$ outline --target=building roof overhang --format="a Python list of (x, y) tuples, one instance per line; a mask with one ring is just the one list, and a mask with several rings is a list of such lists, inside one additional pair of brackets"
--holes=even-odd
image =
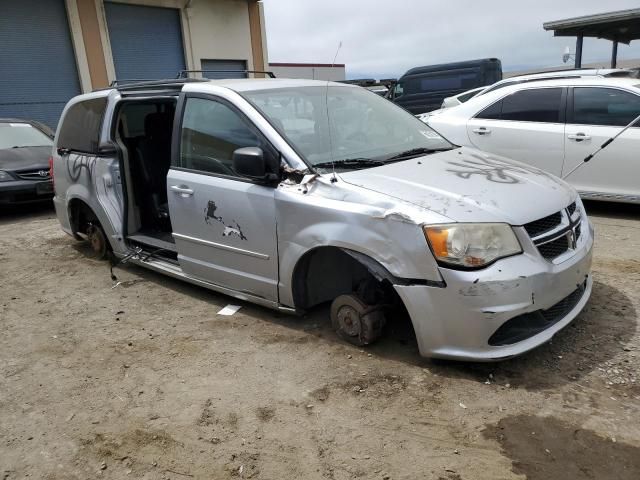
[(544, 23), (543, 28), (548, 31), (553, 31), (555, 36), (578, 36), (600, 38), (627, 44), (634, 40), (640, 39), (640, 8), (631, 9), (584, 16)]

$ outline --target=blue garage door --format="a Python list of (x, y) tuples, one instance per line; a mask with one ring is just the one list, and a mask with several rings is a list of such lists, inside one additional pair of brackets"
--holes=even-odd
[(184, 53), (179, 11), (175, 9), (104, 2), (109, 36), (117, 79), (157, 79), (175, 78), (179, 71), (185, 69)]
[(46, 124), (55, 129), (63, 107), (70, 98), (80, 93), (80, 86), (64, 0), (14, 0), (10, 1), (2, 0), (0, 10), (0, 117), (14, 117), (37, 120)]

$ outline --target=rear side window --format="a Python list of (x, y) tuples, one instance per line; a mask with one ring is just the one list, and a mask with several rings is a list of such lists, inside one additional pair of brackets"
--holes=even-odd
[(501, 120), (556, 123), (560, 123), (560, 112), (562, 100), (562, 88), (547, 88), (545, 89), (534, 89), (518, 91), (491, 105), (477, 115), (476, 118)]
[[(577, 124), (612, 126), (626, 126), (635, 118), (640, 114), (640, 96), (619, 90), (606, 88), (600, 88), (582, 87), (574, 89), (574, 96), (573, 119), (572, 123)], [(639, 126), (637, 122), (635, 126)]]
[(440, 91), (459, 90), (466, 90), (478, 86), (479, 82), (479, 77), (477, 72), (455, 72), (444, 74), (433, 74), (422, 76), (417, 75), (415, 78), (411, 78), (406, 81), (405, 93), (424, 93)]
[(478, 82), (478, 75), (475, 73), (462, 73), (458, 74), (453, 74), (430, 77), (421, 80), (421, 91), (444, 90), (449, 90), (460, 89), (468, 87), (474, 87)]
[(104, 97), (80, 102), (74, 105), (69, 109), (64, 117), (60, 130), (57, 147), (64, 148), (73, 151), (87, 153), (97, 154), (102, 123), (108, 98)]

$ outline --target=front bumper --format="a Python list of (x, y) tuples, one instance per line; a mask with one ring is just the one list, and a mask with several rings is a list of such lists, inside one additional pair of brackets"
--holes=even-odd
[[(590, 273), (593, 243), (593, 229), (585, 215), (582, 232), (588, 232), (582, 235), (572, 256), (563, 262), (555, 264), (543, 259), (534, 245), (521, 241), (524, 246), (523, 254), (503, 259), (487, 268), (476, 271), (462, 271), (440, 268), (446, 286), (441, 288), (421, 285), (394, 285), (396, 290), (402, 299), (412, 319), (421, 355), (429, 357), (479, 361), (501, 360), (519, 355), (547, 342), (578, 315), (590, 297), (593, 282)], [(531, 335), (519, 341), (496, 344), (489, 340), (503, 324), (517, 317), (542, 311), (551, 311), (568, 298), (575, 299), (563, 313), (545, 328), (535, 330)], [(527, 233), (516, 232), (524, 241)]]
[(0, 182), (0, 205), (9, 205), (24, 204), (47, 201), (51, 199), (54, 194), (52, 180), (41, 181), (21, 180)]

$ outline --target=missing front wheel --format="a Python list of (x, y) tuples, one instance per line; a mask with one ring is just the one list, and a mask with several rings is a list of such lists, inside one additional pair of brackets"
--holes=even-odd
[(352, 344), (358, 346), (362, 346), (370, 344), (376, 341), (381, 335), (385, 322), (385, 318), (381, 305), (368, 305), (361, 300), (358, 296), (351, 294), (346, 295), (341, 295), (334, 299), (331, 306), (331, 319), (333, 328), (340, 337)]

